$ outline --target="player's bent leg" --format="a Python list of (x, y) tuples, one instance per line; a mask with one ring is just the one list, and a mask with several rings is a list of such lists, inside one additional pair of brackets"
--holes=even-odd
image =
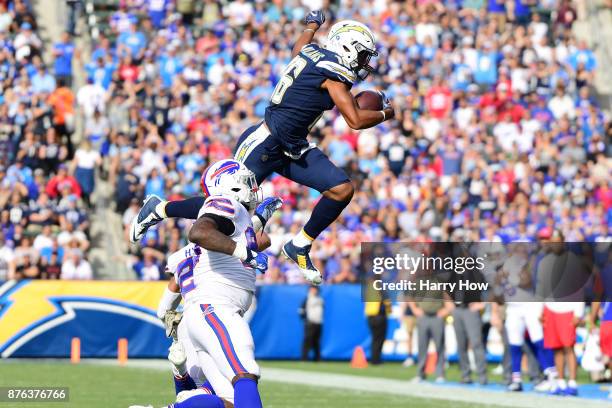
[(251, 171), (255, 174), (256, 181), (260, 185), (271, 173), (276, 172), (286, 159), (277, 141), (271, 136), (269, 131), (265, 125), (262, 123), (248, 128), (240, 137), (235, 151), (234, 160), (241, 162)]
[(234, 404), (235, 408), (263, 408), (257, 385), (259, 376), (251, 373), (239, 373), (233, 378), (232, 383), (234, 387)]
[(309, 255), (312, 242), (324, 230), (337, 219), (352, 198), (354, 189), (347, 174), (330, 161), (328, 157), (316, 147), (306, 152), (299, 160), (290, 160), (280, 172), (284, 176), (298, 183), (315, 189), (323, 194), (313, 210), (312, 214), (302, 230), (282, 248), (284, 254), (298, 264), (306, 279), (313, 283), (317, 284), (323, 281), (320, 272), (314, 267)]
[(199, 385), (212, 389), (205, 376), (199, 362), (197, 351), (191, 342), (187, 329), (187, 326), (183, 320), (179, 324), (177, 331), (178, 339), (182, 344), (186, 357), (185, 367), (187, 372), (198, 386)]
[[(188, 324), (189, 335), (198, 352), (198, 356), (204, 373), (213, 386), (217, 395), (228, 400), (234, 400), (235, 391), (231, 384), (231, 380), (239, 374), (246, 374), (259, 375), (259, 367), (255, 361), (253, 339), (247, 322), (240, 314), (237, 307), (232, 306), (203, 304), (190, 306), (185, 313)], [(220, 386), (219, 374), (214, 375), (214, 371), (210, 366), (214, 366), (225, 380), (225, 384), (229, 384), (229, 388)], [(209, 354), (212, 361), (207, 361), (205, 352)]]
[[(217, 395), (224, 400), (229, 402), (233, 402), (234, 394), (233, 386), (230, 379), (226, 378), (216, 365), (214, 360), (206, 351), (198, 351), (198, 358), (203, 372), (207, 379), (207, 382), (210, 388), (214, 390), (214, 394)], [(206, 382), (201, 388), (208, 388)]]

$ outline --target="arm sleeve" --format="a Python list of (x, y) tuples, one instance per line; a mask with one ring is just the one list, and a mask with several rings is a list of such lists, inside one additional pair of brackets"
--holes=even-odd
[(163, 319), (165, 313), (169, 310), (176, 310), (181, 301), (181, 297), (180, 293), (175, 293), (171, 291), (166, 287), (158, 305), (157, 311), (157, 315), (159, 319)]

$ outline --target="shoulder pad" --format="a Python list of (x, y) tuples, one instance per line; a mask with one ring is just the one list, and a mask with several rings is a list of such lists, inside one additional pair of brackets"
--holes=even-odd
[(209, 196), (205, 201), (199, 212), (198, 217), (199, 218), (206, 214), (214, 214), (232, 220), (234, 220), (238, 213), (237, 206), (241, 205), (233, 199), (228, 197), (216, 196)]
[(333, 58), (326, 58), (316, 63), (316, 66), (321, 73), (328, 78), (346, 83), (349, 85), (353, 85), (357, 78), (355, 73), (344, 65), (338, 62), (333, 60)]

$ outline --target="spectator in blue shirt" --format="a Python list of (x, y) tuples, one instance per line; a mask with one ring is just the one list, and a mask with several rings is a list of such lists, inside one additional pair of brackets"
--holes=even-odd
[(53, 52), (55, 59), (55, 63), (54, 67), (56, 79), (62, 79), (67, 86), (70, 87), (72, 83), (72, 62), (75, 52), (75, 47), (71, 40), (70, 35), (67, 31), (62, 34), (61, 40), (54, 45)]
[(40, 65), (37, 70), (36, 74), (33, 75), (32, 80), (32, 87), (35, 93), (51, 93), (56, 87), (56, 82), (52, 75), (47, 72), (46, 68), (42, 65)]
[(166, 17), (166, 13), (169, 5), (169, 0), (150, 0), (148, 6), (148, 14), (152, 24), (157, 29), (161, 28)]
[(160, 69), (160, 75), (162, 79), (163, 85), (166, 87), (170, 87), (175, 77), (183, 71), (184, 65), (180, 57), (176, 56), (176, 50), (173, 46), (169, 48), (167, 54), (161, 56), (157, 62)]
[(578, 48), (575, 52), (570, 55), (569, 59), (569, 63), (573, 70), (577, 71), (579, 64), (583, 63), (585, 68), (588, 72), (592, 72), (596, 67), (596, 59), (594, 54), (592, 50), (588, 49), (586, 42), (583, 40), (578, 43)]
[(92, 79), (94, 84), (97, 84), (101, 86), (105, 89), (108, 89), (111, 83), (113, 74), (116, 68), (116, 65), (110, 61), (105, 63), (104, 58), (98, 58), (97, 62), (90, 62), (86, 67), (88, 78)]
[(481, 85), (492, 85), (496, 83), (497, 79), (497, 53), (492, 49), (492, 45), (486, 41), (478, 52), (477, 65), (476, 69), (474, 73), (474, 78), (477, 83)]
[(138, 58), (146, 45), (146, 39), (145, 35), (141, 32), (137, 30), (136, 24), (131, 24), (129, 30), (120, 34), (117, 40), (117, 44), (121, 47), (126, 49), (133, 58)]

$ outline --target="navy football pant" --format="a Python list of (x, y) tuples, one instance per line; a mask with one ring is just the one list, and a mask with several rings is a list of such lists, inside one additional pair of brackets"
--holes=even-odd
[(258, 184), (275, 172), (302, 185), (313, 188), (321, 193), (339, 185), (349, 182), (349, 178), (345, 172), (330, 161), (328, 157), (318, 148), (313, 148), (304, 153), (299, 159), (292, 159), (284, 153), (281, 144), (269, 132), (265, 125), (262, 123), (251, 127), (242, 134), (239, 140), (234, 159), (241, 162), (255, 174)]

